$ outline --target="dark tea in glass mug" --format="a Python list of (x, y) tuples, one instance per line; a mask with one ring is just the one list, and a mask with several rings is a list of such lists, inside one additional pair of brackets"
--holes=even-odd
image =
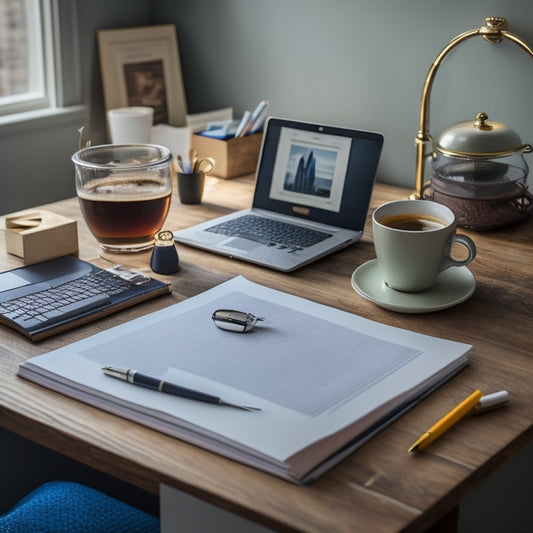
[(169, 210), (171, 198), (171, 181), (170, 164), (173, 157), (165, 147), (143, 144), (126, 144), (124, 145), (104, 145), (85, 148), (79, 151), (72, 156), (76, 171), (76, 189), (83, 217), (93, 235), (104, 250), (111, 252), (134, 252), (148, 249), (153, 246), (156, 233), (162, 228)]

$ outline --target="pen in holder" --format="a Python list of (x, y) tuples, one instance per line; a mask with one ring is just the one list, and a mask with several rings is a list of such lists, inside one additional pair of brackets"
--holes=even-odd
[(201, 203), (204, 188), (205, 176), (205, 172), (187, 173), (177, 172), (177, 180), (179, 197), (182, 204), (196, 204)]

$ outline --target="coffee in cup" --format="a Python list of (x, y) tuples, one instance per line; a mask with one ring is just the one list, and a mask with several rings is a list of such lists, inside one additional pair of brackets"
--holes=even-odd
[(154, 244), (154, 236), (162, 227), (169, 211), (171, 196), (171, 179), (169, 167), (172, 157), (167, 149), (158, 145), (107, 145), (84, 148), (72, 156), (76, 169), (76, 188), (82, 214), (91, 232), (104, 250), (112, 252), (131, 252), (149, 249)]
[(448, 224), (446, 221), (437, 217), (429, 215), (408, 213), (406, 214), (392, 215), (380, 219), (380, 223), (391, 228), (408, 231), (428, 231), (444, 227)]
[[(387, 203), (377, 208), (372, 215), (374, 242), (379, 270), (384, 282), (393, 289), (406, 292), (418, 292), (426, 290), (434, 286), (440, 273), (449, 268), (468, 265), (474, 258), (476, 254), (475, 244), (468, 236), (456, 234), (455, 215), (448, 207), (428, 200), (400, 200)], [(451, 254), (454, 243), (463, 246), (467, 252), (466, 259), (454, 259)]]

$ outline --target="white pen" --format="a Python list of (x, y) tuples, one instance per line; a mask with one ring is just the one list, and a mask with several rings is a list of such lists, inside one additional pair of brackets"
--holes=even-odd
[(243, 134), (256, 132), (261, 126), (264, 120), (264, 116), (261, 116), (263, 112), (269, 103), (267, 100), (262, 100), (258, 105), (252, 114)]
[(249, 121), (250, 117), (250, 111), (246, 110), (248, 111), (245, 111), (237, 129), (235, 133), (235, 137), (239, 137), (243, 135), (245, 128)]
[(250, 130), (250, 133), (255, 133), (261, 129), (266, 118), (266, 114), (263, 114), (259, 116), (259, 117), (253, 124)]
[(252, 114), (250, 119), (250, 123), (253, 124), (255, 123), (263, 111), (267, 106), (269, 102), (266, 100), (262, 100), (258, 105)]

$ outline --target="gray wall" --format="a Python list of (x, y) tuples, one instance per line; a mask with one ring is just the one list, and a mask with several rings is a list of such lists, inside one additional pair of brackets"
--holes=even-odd
[[(427, 71), (438, 53), (452, 38), (465, 31), (480, 27), (487, 16), (505, 16), (511, 30), (533, 45), (533, 2), (520, 0), (189, 0), (177, 2), (155, 2), (154, 21), (176, 23), (189, 108), (193, 112), (231, 105), (240, 113), (265, 98), (270, 100), (272, 114), (380, 131), (386, 137), (378, 179), (408, 186), (414, 183), (415, 156), (414, 141), (418, 128), (420, 96)], [(527, 143), (533, 140), (533, 115), (528, 113), (533, 76), (533, 58), (509, 40), (495, 46), (475, 36), (459, 46), (446, 60), (437, 74), (432, 99), (431, 133), (437, 133), (449, 125), (474, 118), (479, 111), (484, 111), (493, 119), (510, 124)]]
[[(86, 122), (94, 143), (105, 142), (105, 121), (95, 33), (96, 29), (170, 23), (176, 23), (189, 112), (199, 112), (232, 105), (238, 115), (264, 98), (271, 100), (271, 114), (379, 131), (386, 135), (378, 180), (408, 186), (414, 184), (415, 153), (413, 144), (418, 128), (420, 95), (426, 74), (437, 53), (456, 35), (481, 25), (486, 16), (506, 16), (511, 31), (533, 45), (533, 2), (520, 0), (244, 0), (95, 0), (89, 2), (77, 0), (81, 56), (80, 66), (87, 116), (29, 125), (17, 131), (0, 127), (0, 175), (8, 194), (0, 196), (0, 214), (75, 194), (70, 156), (77, 146), (77, 128)], [(511, 41), (493, 45), (477, 37), (465, 42), (447, 58), (436, 77), (432, 98), (430, 131), (435, 134), (451, 124), (469, 119), (482, 110), (513, 127), (525, 142), (533, 142), (533, 121), (529, 111), (530, 90), (533, 85), (533, 59)]]

